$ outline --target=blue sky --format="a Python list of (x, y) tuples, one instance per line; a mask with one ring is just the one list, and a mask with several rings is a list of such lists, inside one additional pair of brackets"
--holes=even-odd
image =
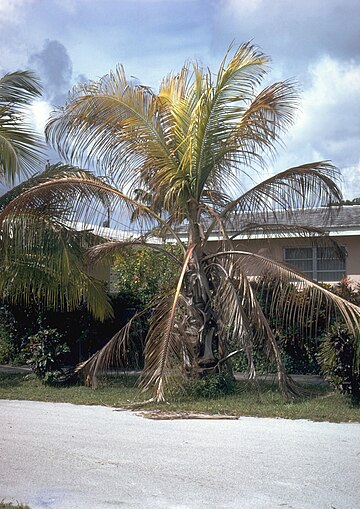
[(269, 174), (291, 166), (314, 160), (330, 159), (342, 170), (344, 195), (348, 198), (360, 197), (360, 44), (359, 33), (360, 3), (356, 0), (115, 0), (0, 0), (0, 38), (1, 50), (0, 73), (31, 67), (40, 75), (45, 89), (43, 99), (33, 106), (33, 122), (37, 129), (41, 130), (50, 111), (56, 106), (61, 106), (66, 99), (68, 90), (79, 81), (98, 78), (120, 63), (124, 65), (127, 75), (137, 77), (141, 83), (157, 88), (163, 76), (169, 72), (178, 70), (187, 59), (197, 59), (215, 72), (223, 55), (232, 41), (237, 44), (251, 39), (273, 58), (271, 80), (294, 78), (299, 81), (302, 91), (301, 109), (296, 123), (285, 139), (286, 150), (280, 152), (276, 162), (269, 164)]

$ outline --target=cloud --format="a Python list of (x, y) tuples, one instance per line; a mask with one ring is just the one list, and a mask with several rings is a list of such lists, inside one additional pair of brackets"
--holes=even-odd
[(308, 70), (309, 78), (307, 85), (303, 92), (300, 111), (296, 122), (286, 138), (286, 152), (280, 154), (273, 171), (280, 171), (288, 167), (295, 166), (302, 163), (321, 160), (331, 160), (342, 172), (344, 183), (344, 193), (348, 199), (352, 191), (351, 187), (359, 175), (359, 155), (360, 125), (359, 120), (360, 88), (360, 65), (353, 62), (341, 62), (329, 57), (325, 57), (310, 66)]
[(360, 5), (358, 0), (305, 0), (301, 2), (290, 2), (286, 0), (274, 0), (270, 3), (266, 0), (223, 0), (217, 4), (217, 14), (214, 18), (213, 47), (218, 48), (232, 40), (238, 42), (251, 39), (271, 56), (273, 71), (269, 80), (285, 79), (295, 75), (303, 90), (301, 101), (301, 108), (296, 123), (285, 139), (286, 151), (280, 153), (276, 162), (269, 166), (269, 172), (273, 173), (306, 162), (329, 159), (342, 171), (344, 183), (344, 193), (348, 197), (359, 174), (359, 159), (360, 125), (358, 118), (360, 99), (360, 48), (358, 42), (358, 21), (360, 13)]
[(24, 15), (24, 7), (30, 5), (34, 0), (0, 0), (0, 24), (12, 23), (16, 24), (20, 23), (23, 19)]
[(360, 137), (360, 126), (358, 116), (358, 106), (360, 102), (360, 65), (345, 62), (341, 63), (329, 57), (325, 57), (309, 68), (310, 86), (304, 91), (302, 101), (302, 109), (297, 122), (292, 132), (292, 146), (297, 148), (296, 152), (301, 153), (301, 145), (305, 140), (324, 158), (330, 158), (338, 165), (345, 167), (354, 164), (354, 156), (359, 153), (357, 149)]
[(214, 19), (214, 40), (226, 42), (235, 38), (238, 42), (254, 38), (254, 42), (260, 46), (273, 57), (275, 64), (284, 66), (284, 71), (289, 74), (298, 73), (302, 67), (306, 68), (309, 62), (316, 60), (325, 55), (340, 59), (353, 59), (360, 60), (358, 37), (358, 21), (360, 13), (360, 5), (358, 0), (309, 0), (289, 2), (288, 0), (257, 0), (253, 1), (243, 0), (224, 0), (219, 2), (217, 15)]
[(42, 133), (44, 132), (46, 122), (49, 119), (50, 113), (52, 109), (51, 105), (47, 102), (43, 100), (35, 100), (32, 104), (30, 109), (31, 121), (34, 128), (37, 132)]
[(72, 83), (72, 63), (65, 46), (56, 40), (46, 40), (43, 48), (40, 52), (32, 54), (29, 59), (29, 63), (31, 67), (35, 68), (39, 74), (44, 86), (44, 97), (54, 106), (60, 106), (66, 101), (67, 95)]
[(344, 197), (348, 199), (360, 198), (360, 190), (359, 186), (360, 178), (360, 158), (357, 163), (353, 167), (344, 168), (342, 171), (343, 181), (342, 185)]

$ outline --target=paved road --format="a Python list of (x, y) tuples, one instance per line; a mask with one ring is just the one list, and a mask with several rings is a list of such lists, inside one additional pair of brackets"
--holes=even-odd
[(360, 457), (360, 424), (336, 424), (274, 419), (241, 418), (237, 421), (191, 420), (156, 421), (145, 419), (127, 411), (115, 411), (107, 407), (1, 400), (0, 405), (0, 499), (16, 500), (28, 503), (32, 508), (73, 509), (141, 508), (192, 509), (232, 508), (241, 509), (360, 509), (359, 473)]

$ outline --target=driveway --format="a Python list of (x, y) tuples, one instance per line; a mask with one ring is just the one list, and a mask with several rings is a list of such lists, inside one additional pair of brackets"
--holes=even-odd
[(359, 476), (360, 452), (360, 424), (338, 424), (243, 417), (238, 420), (186, 420), (156, 421), (143, 418), (127, 411), (116, 411), (107, 407), (0, 400), (0, 499), (26, 502), (33, 508), (76, 509), (140, 508), (207, 509), (217, 508), (258, 509), (288, 508), (297, 509), (358, 509), (360, 505)]

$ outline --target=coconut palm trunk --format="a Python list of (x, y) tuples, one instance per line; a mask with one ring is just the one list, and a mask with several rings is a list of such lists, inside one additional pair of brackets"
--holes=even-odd
[(199, 215), (199, 204), (194, 201), (190, 201), (189, 206), (189, 245), (193, 245), (194, 249), (192, 257), (189, 263), (189, 269), (186, 277), (187, 297), (196, 311), (196, 316), (193, 316), (193, 320), (198, 320), (197, 328), (199, 332), (196, 347), (196, 355), (197, 371), (202, 368), (206, 370), (215, 367), (216, 361), (213, 350), (218, 335), (216, 324), (217, 322), (211, 304), (210, 294), (211, 290), (205, 271), (203, 242), (204, 240), (201, 228)]

